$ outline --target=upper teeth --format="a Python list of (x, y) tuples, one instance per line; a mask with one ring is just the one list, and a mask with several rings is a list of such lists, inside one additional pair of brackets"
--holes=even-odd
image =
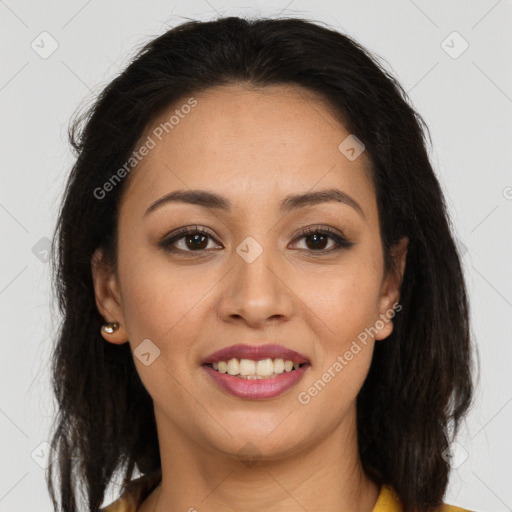
[(243, 377), (248, 376), (252, 376), (267, 377), (280, 374), (285, 371), (289, 372), (300, 367), (299, 363), (294, 363), (290, 360), (285, 360), (278, 358), (274, 359), (268, 358), (262, 360), (256, 361), (249, 359), (241, 359), (233, 358), (227, 361), (221, 361), (212, 363), (213, 368), (222, 373), (227, 373), (231, 375), (239, 375)]

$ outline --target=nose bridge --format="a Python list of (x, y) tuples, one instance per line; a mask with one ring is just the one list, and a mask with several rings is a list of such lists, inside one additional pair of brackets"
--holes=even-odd
[(279, 251), (270, 244), (271, 236), (265, 238), (265, 244), (261, 243), (254, 237), (248, 236), (237, 246), (233, 255), (233, 274), (229, 282), (228, 289), (224, 292), (221, 310), (223, 315), (244, 317), (248, 322), (255, 323), (264, 321), (270, 317), (279, 316), (289, 316), (291, 312), (290, 292), (283, 282), (280, 272)]
[(262, 297), (273, 295), (278, 292), (278, 287), (276, 282), (277, 276), (270, 269), (277, 266), (275, 249), (271, 247), (268, 237), (264, 240), (260, 239), (262, 243), (258, 242), (256, 238), (249, 236), (244, 239), (236, 249), (238, 260), (236, 263), (237, 286), (243, 294), (251, 295), (256, 299), (261, 293)]

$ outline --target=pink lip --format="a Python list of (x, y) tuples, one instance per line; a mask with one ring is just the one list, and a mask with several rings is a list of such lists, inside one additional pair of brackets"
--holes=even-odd
[(305, 364), (298, 369), (288, 372), (284, 372), (278, 376), (273, 378), (249, 380), (227, 374), (221, 373), (208, 366), (204, 365), (203, 368), (220, 387), (231, 394), (238, 397), (246, 399), (267, 399), (275, 397), (283, 393), (300, 381), (310, 364)]
[(240, 344), (235, 345), (216, 351), (205, 358), (202, 363), (204, 365), (221, 361), (227, 361), (232, 358), (243, 359), (249, 359), (257, 361), (268, 358), (281, 358), (285, 360), (291, 360), (292, 362), (301, 364), (310, 362), (305, 356), (297, 352), (279, 345), (272, 344), (253, 346)]

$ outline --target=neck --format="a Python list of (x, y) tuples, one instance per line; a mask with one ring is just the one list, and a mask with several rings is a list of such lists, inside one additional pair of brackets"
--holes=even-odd
[[(198, 446), (187, 436), (168, 427), (163, 433), (159, 428), (159, 436), (162, 466), (162, 483), (146, 500), (140, 508), (140, 512), (216, 511), (233, 512), (237, 511), (254, 512), (264, 509), (269, 512), (287, 511), (298, 512), (321, 510), (335, 511), (356, 510), (363, 512), (372, 512), (380, 489), (364, 472), (359, 459), (355, 429), (347, 436), (347, 428), (334, 431), (319, 443), (305, 448), (290, 455), (269, 460), (264, 457), (244, 460)], [(158, 425), (165, 425), (164, 417), (159, 419)]]

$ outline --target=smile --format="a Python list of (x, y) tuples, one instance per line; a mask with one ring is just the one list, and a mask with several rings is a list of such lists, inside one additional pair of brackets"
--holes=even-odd
[(211, 354), (202, 361), (202, 368), (211, 378), (213, 382), (223, 391), (240, 398), (258, 400), (274, 398), (282, 394), (297, 384), (311, 365), (307, 357), (293, 350), (283, 346), (274, 344), (258, 345), (239, 344), (226, 347)]
[(291, 360), (285, 360), (281, 358), (277, 358), (273, 359), (269, 358), (258, 360), (232, 358), (227, 361), (222, 361), (211, 363), (208, 366), (221, 373), (249, 380), (253, 380), (274, 378), (285, 372), (290, 372), (296, 370), (303, 365), (299, 363), (295, 363)]

